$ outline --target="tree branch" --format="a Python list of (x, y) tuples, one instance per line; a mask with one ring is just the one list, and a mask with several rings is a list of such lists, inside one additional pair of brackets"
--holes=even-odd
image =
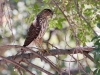
[(1, 26), (3, 22), (2, 21), (3, 14), (4, 2), (3, 0), (0, 0), (0, 24)]
[(33, 64), (26, 60), (25, 59), (25, 63), (28, 64), (28, 65), (33, 67), (49, 75), (54, 75), (48, 71), (47, 71), (44, 69), (38, 66)]
[(67, 17), (62, 10), (55, 1), (56, 0), (52, 0), (52, 1), (61, 12), (65, 18), (69, 25), (72, 30), (72, 35), (73, 33), (74, 38), (76, 41), (76, 45), (79, 46), (79, 44), (80, 46), (79, 41), (77, 37), (73, 27), (72, 26), (72, 25)]
[(74, 2), (75, 7), (77, 12), (79, 15), (87, 24), (91, 29), (96, 36), (97, 36), (97, 34), (93, 29), (89, 23), (85, 18), (80, 12), (78, 7), (78, 3), (77, 0), (73, 0)]
[(32, 75), (36, 75), (35, 74), (30, 72), (29, 70), (22, 66), (18, 63), (17, 64), (14, 60), (10, 60), (2, 56), (0, 56), (0, 58), (1, 58), (6, 62), (8, 62), (18, 67), (19, 67)]
[[(44, 56), (55, 56), (55, 55), (64, 55), (64, 54), (76, 54), (76, 53), (83, 53), (85, 56), (88, 57), (92, 62), (94, 62), (93, 59), (88, 53), (94, 49), (93, 47), (82, 47), (79, 49), (79, 48), (77, 49), (77, 48), (72, 48), (72, 49), (51, 49), (51, 50), (49, 50), (49, 54), (48, 53), (44, 53)], [(7, 49), (15, 48), (16, 49), (16, 48), (23, 48), (23, 46), (18, 46), (18, 45), (5, 45), (5, 46), (0, 46), (0, 50), (7, 50)], [(41, 58), (42, 59), (42, 58), (32, 53), (23, 54), (23, 57), (28, 59)], [(23, 59), (21, 57), (22, 55), (17, 55), (15, 61), (18, 62)], [(7, 59), (13, 59), (14, 58), (14, 56), (9, 56), (9, 57), (7, 57)], [(4, 64), (4, 61), (3, 60), (0, 60), (0, 62), (1, 64)], [(38, 52), (35, 53), (40, 54)], [(24, 48), (25, 49), (27, 50), (27, 48)], [(82, 49), (80, 50), (80, 49)], [(78, 50), (76, 51), (76, 50)], [(77, 52), (77, 51), (79, 51)], [(82, 51), (83, 51), (83, 52)]]
[[(14, 49), (18, 48), (22, 49), (26, 51), (30, 51), (32, 53), (36, 56), (43, 60), (47, 63), (56, 71), (57, 71), (58, 74), (62, 74), (61, 73), (60, 69), (59, 69), (52, 63), (44, 57), (38, 53), (26, 47), (15, 45), (4, 45), (6, 46), (1, 46), (0, 49), (2, 50), (6, 49), (6, 51), (8, 47), (8, 49), (11, 48), (16, 48)], [(23, 60), (23, 59), (24, 58), (20, 59)], [(12, 59), (13, 59), (13, 58), (12, 57)], [(17, 60), (17, 62), (18, 62), (18, 61)]]

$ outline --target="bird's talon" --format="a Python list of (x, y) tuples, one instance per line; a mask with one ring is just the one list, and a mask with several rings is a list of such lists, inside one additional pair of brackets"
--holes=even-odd
[(49, 53), (47, 49), (42, 51), (44, 52), (42, 53)]
[(39, 50), (38, 53), (42, 55), (46, 54), (45, 53), (49, 54), (49, 52), (46, 48), (45, 50), (43, 49), (44, 50)]

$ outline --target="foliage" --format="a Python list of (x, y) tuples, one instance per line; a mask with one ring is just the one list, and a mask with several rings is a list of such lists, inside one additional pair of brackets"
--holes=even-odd
[[(9, 0), (7, 3), (9, 4), (10, 12), (10, 18), (9, 16), (9, 12), (7, 16), (6, 16), (10, 21), (11, 19), (11, 25), (7, 20), (7, 23), (4, 23), (0, 29), (1, 29), (0, 34), (0, 43), (3, 44), (15, 44), (22, 45), (23, 43), (27, 33), (27, 29), (28, 29), (30, 24), (34, 19), (34, 18), (39, 12), (45, 8), (49, 8), (53, 10), (54, 14), (52, 19), (50, 19), (49, 24), (48, 30), (45, 36), (44, 37), (44, 41), (49, 40), (47, 41), (53, 44), (53, 47), (50, 44), (49, 46), (47, 44), (43, 43), (43, 45), (48, 46), (47, 48), (55, 48), (56, 45), (58, 49), (59, 48), (73, 48), (79, 45), (80, 46), (82, 47), (87, 46), (87, 42), (92, 42), (93, 42), (95, 47), (98, 47), (92, 51), (91, 54), (95, 55), (94, 56), (95, 67), (94, 65), (89, 66), (85, 65), (85, 70), (88, 75), (91, 71), (91, 67), (96, 68), (93, 73), (95, 75), (99, 75), (100, 73), (100, 51), (100, 36), (94, 34), (93, 29), (94, 28), (98, 27), (99, 30), (100, 26), (100, 1), (98, 0), (60, 0)], [(69, 67), (67, 62), (63, 61), (64, 60), (68, 59), (69, 61), (68, 54), (61, 56), (59, 56), (55, 59), (55, 57), (50, 57), (52, 58), (51, 60), (56, 59), (54, 61), (54, 62), (57, 66), (58, 67), (62, 69), (63, 68)], [(32, 68), (29, 68), (34, 72), (37, 74), (43, 75), (41, 72)], [(16, 50), (13, 50), (9, 51), (8, 49), (8, 55), (12, 55), (16, 53)], [(11, 65), (9, 70), (9, 72), (10, 70), (12, 75), (15, 74), (17, 75), (16, 72), (12, 71), (13, 67)], [(35, 58), (33, 62), (33, 60), (31, 61), (32, 63), (36, 62), (36, 63), (41, 66), (39, 62), (38, 64), (38, 58), (36, 61)], [(55, 75), (57, 75), (57, 73), (51, 68), (48, 69), (48, 70), (55, 73)], [(78, 64), (74, 63), (75, 64), (72, 64), (71, 69), (73, 69), (73, 65), (75, 65), (78, 69)], [(6, 55), (7, 51), (5, 52), (4, 50), (3, 54), (1, 51), (1, 54)], [(59, 6), (59, 8), (58, 8), (54, 2), (55, 1)], [(51, 38), (49, 35), (51, 31), (52, 33)], [(43, 68), (45, 66), (43, 65), (42, 65)], [(4, 11), (6, 8), (5, 6)], [(61, 10), (59, 10), (60, 7)], [(78, 42), (78, 44), (75, 43)], [(81, 57), (81, 56), (82, 55), (78, 56)], [(76, 58), (77, 60), (79, 59), (77, 58)], [(84, 62), (81, 63), (84, 64)], [(2, 75), (4, 75), (3, 72)], [(28, 74), (26, 73), (25, 73), (26, 75)], [(62, 10), (63, 12), (60, 11)], [(70, 57), (72, 60), (71, 56)], [(60, 58), (61, 60), (58, 59)], [(79, 74), (78, 72), (77, 75)], [(50, 37), (50, 39), (48, 38)], [(43, 61), (42, 63), (44, 63)], [(92, 41), (91, 40), (92, 38)]]
[[(100, 36), (97, 36), (93, 37), (91, 41), (94, 41), (94, 46), (97, 48), (92, 51), (94, 55), (95, 68), (96, 68), (94, 72), (92, 73), (95, 75), (99, 75), (100, 73), (100, 64), (99, 66), (100, 62), (100, 57), (99, 59), (100, 55)], [(97, 23), (97, 27), (99, 28), (99, 23)]]

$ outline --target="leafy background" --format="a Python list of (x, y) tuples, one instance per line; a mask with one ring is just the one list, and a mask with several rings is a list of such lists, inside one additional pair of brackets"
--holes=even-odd
[[(68, 23), (61, 12), (55, 5), (56, 4), (52, 3), (52, 0), (10, 0), (6, 2), (6, 5), (3, 10), (4, 10), (3, 23), (0, 28), (0, 41), (1, 45), (6, 45), (10, 44), (19, 45), (23, 45), (25, 38), (27, 34), (27, 31), (29, 27), (31, 22), (33, 21), (35, 16), (42, 10), (45, 8), (49, 8), (53, 10), (54, 12), (53, 18), (49, 20), (49, 26), (45, 35), (44, 36), (44, 41), (47, 41), (49, 42), (58, 48), (63, 48), (61, 49), (69, 48), (73, 48), (77, 46), (76, 44), (76, 40), (74, 38), (73, 34), (72, 29), (73, 28), (76, 34), (79, 41), (79, 43), (81, 47), (88, 46), (98, 46), (98, 48), (90, 53), (94, 58), (95, 64), (89, 60), (87, 60), (87, 61), (89, 65), (86, 65), (86, 61), (85, 60), (81, 60), (84, 56), (80, 54), (78, 54), (79, 58), (78, 59), (82, 64), (83, 67), (85, 67), (85, 71), (88, 73), (90, 73), (90, 68), (94, 73), (94, 75), (98, 75), (100, 74), (99, 63), (100, 58), (100, 53), (99, 49), (100, 43), (99, 44), (100, 37), (95, 35), (92, 30), (91, 27), (97, 32), (98, 36), (100, 33), (100, 1), (98, 0), (77, 0), (78, 2), (78, 8), (79, 12), (83, 15), (88, 23), (85, 22), (82, 18), (77, 12), (75, 5), (74, 0), (56, 0), (57, 3), (69, 20), (72, 26), (72, 28), (70, 27)], [(66, 54), (66, 55), (59, 56), (60, 60), (52, 56), (49, 57), (59, 68), (64, 69), (68, 69), (70, 63), (70, 69), (73, 73), (75, 75), (81, 75), (81, 73), (79, 71), (78, 73), (75, 71), (74, 73), (74, 70), (77, 70), (81, 68), (79, 68), (77, 63), (75, 62), (65, 62), (68, 61), (73, 60), (70, 56)], [(18, 75), (17, 71), (14, 71), (13, 65), (9, 64), (11, 65), (4, 64), (6, 65), (0, 65), (0, 75)], [(33, 59), (31, 62), (35, 64), (45, 68), (45, 69), (50, 71), (50, 72), (54, 73), (55, 71), (52, 70), (49, 65), (37, 58), (38, 59)], [(12, 49), (13, 50), (1, 51), (0, 54), (5, 56), (9, 56), (13, 55), (17, 53), (16, 50)], [(34, 73), (38, 75), (47, 75), (33, 68), (29, 67), (30, 70)], [(50, 36), (50, 32), (52, 32), (51, 38), (48, 40), (48, 39)], [(46, 43), (43, 43), (44, 47), (46, 47), (47, 46)], [(51, 49), (55, 47), (49, 46), (48, 47)], [(23, 71), (24, 75), (27, 75), (27, 73)], [(77, 55), (74, 55), (75, 58), (77, 58)], [(89, 26), (90, 24), (91, 26), (90, 28)], [(65, 61), (61, 61), (63, 60), (67, 60)], [(57, 75), (56, 72), (55, 75)], [(73, 68), (74, 66), (74, 69)]]

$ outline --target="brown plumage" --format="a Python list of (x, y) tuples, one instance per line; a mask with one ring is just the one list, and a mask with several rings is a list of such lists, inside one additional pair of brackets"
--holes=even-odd
[(37, 47), (38, 46), (41, 45), (43, 36), (45, 34), (48, 24), (48, 18), (53, 15), (53, 12), (49, 9), (45, 9), (43, 10), (38, 14), (33, 22), (32, 24), (31, 22), (31, 25), (28, 31), (26, 39), (23, 46), (25, 46), (23, 47), (27, 46), (33, 41)]

